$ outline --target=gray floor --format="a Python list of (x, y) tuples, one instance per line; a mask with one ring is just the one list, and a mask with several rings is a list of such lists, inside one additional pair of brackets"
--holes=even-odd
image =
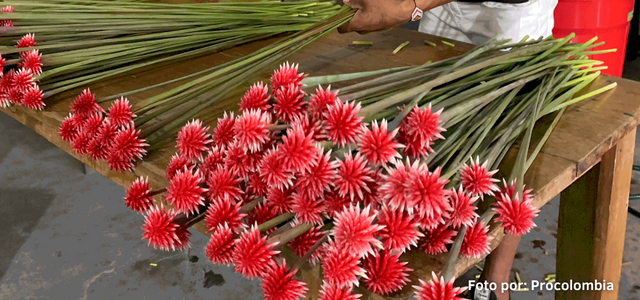
[[(29, 299), (262, 299), (258, 280), (249, 281), (234, 273), (231, 268), (215, 266), (207, 261), (203, 249), (206, 242), (203, 235), (195, 233), (191, 239), (193, 246), (191, 251), (174, 253), (153, 250), (140, 240), (142, 217), (128, 210), (123, 204), (124, 190), (97, 173), (84, 175), (80, 163), (16, 121), (0, 113), (0, 286), (0, 300)], [(542, 280), (546, 274), (554, 272), (558, 203), (556, 199), (543, 208), (541, 214), (535, 221), (539, 226), (522, 241), (513, 270), (518, 271), (523, 281)], [(640, 219), (629, 215), (625, 245), (624, 263), (620, 287), (620, 299), (640, 300)], [(521, 292), (512, 294), (513, 299), (553, 299), (552, 292)], [(632, 192), (640, 193), (640, 172), (635, 172)], [(636, 163), (640, 163), (640, 147), (636, 148)], [(640, 200), (634, 200), (630, 204), (640, 210)], [(465, 278), (472, 278), (479, 271), (471, 270)], [(640, 58), (633, 65), (640, 66)], [(158, 263), (155, 268), (149, 263)], [(640, 135), (636, 144), (640, 146)]]

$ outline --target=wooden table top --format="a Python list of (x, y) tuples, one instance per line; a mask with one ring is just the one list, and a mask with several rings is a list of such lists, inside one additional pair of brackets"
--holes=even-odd
[[(603, 154), (623, 136), (637, 126), (640, 119), (640, 83), (628, 80), (602, 75), (591, 85), (591, 91), (615, 81), (619, 84), (614, 90), (581, 102), (568, 108), (525, 177), (526, 187), (534, 190), (534, 205), (540, 208), (598, 162)], [(291, 57), (288, 61), (300, 64), (300, 70), (313, 76), (320, 75), (363, 71), (407, 65), (422, 64), (429, 60), (435, 61), (459, 55), (471, 49), (470, 45), (458, 43), (453, 47), (442, 44), (440, 38), (404, 29), (394, 29), (389, 31), (361, 36), (354, 33), (342, 35), (334, 32)], [(58, 126), (69, 112), (69, 104), (79, 90), (45, 100), (47, 106), (44, 111), (38, 112), (15, 106), (0, 110), (36, 131), (57, 146), (98, 172), (125, 188), (139, 176), (148, 176), (152, 187), (157, 188), (169, 185), (164, 176), (165, 166), (176, 149), (173, 144), (149, 156), (132, 172), (121, 173), (110, 171), (106, 163), (93, 161), (89, 156), (75, 154), (68, 143), (61, 140), (58, 135)], [(137, 73), (121, 78), (107, 81), (90, 87), (100, 98), (106, 96), (161, 82), (204, 69), (248, 53), (273, 41), (266, 40), (242, 46), (175, 65)], [(389, 299), (406, 297), (412, 284), (417, 284), (417, 278), (429, 278), (432, 270), (438, 271), (442, 269), (447, 255), (429, 256), (419, 251), (414, 251), (403, 256), (410, 261), (409, 266), (414, 269), (410, 278), (413, 282), (408, 285), (409, 289)], [(215, 121), (226, 110), (236, 110), (240, 94), (235, 95), (197, 115), (208, 126), (215, 126)], [(460, 258), (456, 268), (456, 276), (463, 273), (481, 259)], [(127, 97), (134, 104), (142, 99), (176, 86), (176, 84)], [(490, 244), (493, 250), (503, 238), (498, 226), (489, 232), (494, 238)], [(361, 47), (350, 45), (355, 40), (365, 40), (374, 42), (372, 47)], [(409, 45), (394, 56), (391, 51), (404, 41), (410, 41)], [(438, 43), (436, 47), (425, 45), (424, 39)], [(202, 222), (194, 227), (202, 232), (206, 231)], [(270, 74), (262, 74), (261, 80), (267, 79)], [(366, 295), (370, 298), (380, 298), (375, 295)], [(505, 161), (510, 161), (509, 154)]]

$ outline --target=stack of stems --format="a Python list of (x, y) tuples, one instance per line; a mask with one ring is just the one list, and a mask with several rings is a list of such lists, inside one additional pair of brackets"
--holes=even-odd
[[(23, 51), (38, 49), (42, 54), (44, 72), (36, 77), (46, 97), (156, 64), (178, 61), (222, 50), (246, 43), (288, 32), (302, 31), (336, 14), (340, 7), (331, 3), (306, 0), (294, 2), (267, 1), (169, 4), (118, 0), (88, 0), (80, 1), (49, 0), (45, 1), (10, 1), (3, 4), (13, 6), (16, 12), (0, 14), (0, 19), (14, 19), (14, 27), (1, 27), (0, 52), (4, 57)], [(15, 42), (27, 33), (35, 33), (37, 46), (28, 48), (15, 48)], [(17, 57), (7, 60), (6, 65), (17, 65), (22, 59)]]

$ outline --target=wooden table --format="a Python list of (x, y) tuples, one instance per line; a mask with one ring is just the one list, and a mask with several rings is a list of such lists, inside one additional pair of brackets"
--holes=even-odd
[[(526, 186), (534, 190), (535, 206), (540, 207), (562, 192), (558, 234), (557, 269), (557, 282), (605, 280), (614, 283), (616, 290), (601, 292), (557, 292), (558, 299), (616, 299), (622, 259), (635, 134), (640, 116), (640, 83), (602, 75), (590, 89), (594, 89), (612, 82), (619, 83), (616, 89), (568, 108), (526, 176)], [(315, 75), (361, 71), (423, 63), (430, 60), (435, 61), (462, 54), (472, 46), (458, 43), (453, 47), (442, 45), (439, 38), (403, 29), (394, 30), (364, 36), (331, 34), (292, 57), (289, 61), (300, 63), (302, 71)], [(148, 176), (153, 187), (166, 187), (167, 182), (164, 178), (164, 167), (175, 150), (172, 145), (146, 158), (133, 172), (119, 173), (110, 171), (105, 163), (95, 162), (86, 156), (75, 154), (69, 145), (58, 137), (58, 125), (68, 113), (70, 100), (78, 91), (48, 100), (46, 111), (37, 112), (19, 107), (13, 107), (1, 110), (37, 132), (54, 144), (118, 184), (127, 187), (137, 176)], [(247, 53), (272, 41), (261, 41), (166, 68), (134, 74), (125, 78), (107, 81), (91, 87), (100, 97), (167, 80), (176, 76), (200, 70)], [(429, 256), (413, 250), (407, 256), (414, 271), (411, 276), (412, 283), (400, 293), (385, 298), (390, 299), (406, 299), (411, 290), (410, 286), (417, 283), (417, 278), (429, 278), (431, 270), (440, 271), (447, 255)], [(238, 97), (234, 96), (216, 106), (206, 110), (198, 116), (205, 124), (213, 126), (224, 110), (236, 110)], [(309, 298), (317, 298), (319, 268), (306, 265), (301, 274), (310, 287)], [(456, 276), (463, 273), (481, 259), (461, 258), (456, 267)], [(492, 250), (499, 244), (503, 235), (500, 228), (494, 227), (489, 233), (494, 237), (491, 243)], [(139, 94), (129, 98), (133, 103), (170, 87)], [(351, 45), (352, 40), (370, 40), (374, 44), (370, 47), (356, 47)], [(412, 42), (395, 56), (391, 54), (392, 50), (404, 41)], [(423, 40), (438, 42), (438, 47), (425, 46)], [(367, 294), (364, 298), (381, 299), (378, 295)], [(194, 226), (204, 233), (204, 224)]]

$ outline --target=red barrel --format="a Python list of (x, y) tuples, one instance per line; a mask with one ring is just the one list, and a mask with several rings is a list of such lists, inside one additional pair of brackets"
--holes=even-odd
[(554, 15), (555, 26), (553, 30), (554, 37), (559, 38), (565, 37), (572, 32), (576, 34), (573, 42), (585, 42), (597, 36), (599, 42), (605, 42), (605, 44), (593, 49), (617, 49), (617, 52), (593, 55), (589, 58), (602, 61), (608, 68), (601, 73), (621, 77), (624, 63), (628, 33), (634, 7), (634, 0), (558, 0)]

